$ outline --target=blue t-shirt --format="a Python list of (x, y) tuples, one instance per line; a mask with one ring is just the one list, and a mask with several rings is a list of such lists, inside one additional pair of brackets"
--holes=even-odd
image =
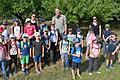
[(41, 37), (43, 34), (43, 29), (46, 28), (48, 29), (48, 26), (46, 24), (44, 25), (41, 24), (39, 28)]
[(42, 39), (44, 45), (47, 46), (49, 45), (49, 36), (45, 37), (44, 34), (41, 39)]
[(23, 55), (29, 55), (30, 51), (31, 46), (32, 48), (31, 44), (30, 44), (27, 42), (23, 42), (23, 46), (22, 43), (21, 41), (18, 45), (18, 47), (21, 51), (21, 55), (25, 56)]
[[(80, 57), (72, 56), (72, 60), (73, 62), (80, 63), (82, 61), (82, 56), (81, 56), (81, 48), (80, 47), (73, 47), (71, 51), (71, 54), (80, 54)], [(76, 49), (76, 50), (75, 49)], [(75, 50), (75, 51), (74, 50)]]
[(107, 32), (106, 29), (103, 33), (104, 37), (105, 37), (105, 39), (113, 33), (109, 30)]

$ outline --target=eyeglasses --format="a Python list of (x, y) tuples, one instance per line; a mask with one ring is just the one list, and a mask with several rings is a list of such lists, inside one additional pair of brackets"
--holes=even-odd
[(72, 32), (72, 30), (67, 31), (70, 32)]

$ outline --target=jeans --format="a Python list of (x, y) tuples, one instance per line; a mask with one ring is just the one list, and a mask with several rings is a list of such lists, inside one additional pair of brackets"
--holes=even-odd
[(0, 63), (1, 68), (3, 76), (6, 77), (7, 77), (6, 66), (6, 61), (5, 60), (1, 60)]
[(49, 52), (47, 48), (45, 46), (44, 49), (44, 59), (45, 65), (49, 65)]
[(91, 72), (99, 70), (98, 69), (98, 58), (89, 57), (89, 65), (88, 72)]
[(69, 67), (69, 62), (68, 53), (62, 53), (61, 55), (61, 59), (64, 59), (64, 67)]

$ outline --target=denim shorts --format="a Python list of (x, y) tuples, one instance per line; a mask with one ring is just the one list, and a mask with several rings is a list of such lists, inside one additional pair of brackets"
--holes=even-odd
[(41, 62), (41, 55), (40, 54), (35, 56), (34, 57), (34, 62)]

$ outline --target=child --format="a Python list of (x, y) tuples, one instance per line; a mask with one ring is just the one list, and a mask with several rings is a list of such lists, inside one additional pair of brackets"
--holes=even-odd
[[(93, 71), (95, 71), (96, 73), (100, 74), (100, 72), (98, 71), (98, 58), (100, 53), (100, 45), (98, 43), (97, 39), (96, 38), (92, 40), (92, 43), (87, 46), (87, 50), (86, 50), (86, 57), (89, 60), (89, 68), (88, 68), (89, 75), (91, 76)], [(89, 52), (90, 52), (90, 53)], [(88, 53), (89, 53), (89, 54)]]
[(8, 79), (6, 68), (6, 61), (10, 59), (10, 57), (8, 57), (9, 55), (8, 56), (6, 48), (3, 44), (2, 42), (3, 40), (1, 36), (0, 38), (0, 64), (3, 76), (5, 80), (9, 80)]
[[(35, 32), (34, 35), (35, 36), (35, 40), (33, 44), (33, 56), (35, 64), (35, 67), (37, 74), (40, 74), (40, 71), (42, 71), (41, 65), (41, 61), (43, 48), (43, 43), (41, 39), (40, 38), (40, 33), (39, 32)], [(39, 64), (39, 69), (38, 66), (38, 62)]]
[(115, 52), (116, 53), (118, 49), (118, 45), (117, 36), (116, 34), (113, 34), (106, 38), (106, 41), (108, 41), (108, 51), (106, 57), (106, 62), (107, 68), (111, 68), (109, 69), (113, 68), (113, 60), (115, 56)]
[(48, 32), (49, 38), (50, 38), (51, 46), (50, 54), (51, 62), (54, 63), (55, 63), (56, 59), (55, 60), (56, 56), (56, 48), (57, 50), (56, 46), (57, 48), (58, 38), (58, 33), (55, 29), (55, 26), (53, 25), (51, 25), (51, 31)]
[(60, 52), (62, 61), (62, 65), (66, 68), (69, 67), (68, 56), (69, 56), (70, 48), (69, 41), (67, 40), (67, 36), (64, 35), (63, 38), (64, 39), (60, 41), (60, 45), (59, 49), (60, 47)]
[(106, 38), (112, 34), (111, 30), (110, 29), (110, 25), (108, 24), (105, 25), (105, 30), (103, 31), (103, 35), (102, 36), (104, 41), (103, 44), (103, 55), (106, 56), (107, 51), (107, 47), (108, 45), (106, 41)]
[(73, 46), (73, 41), (75, 38), (75, 36), (72, 32), (72, 28), (69, 28), (68, 31), (67, 40), (68, 40), (70, 44), (70, 48), (74, 47)]
[(79, 39), (77, 38), (75, 38), (74, 42), (75, 44), (71, 51), (72, 61), (72, 78), (75, 79), (75, 74), (77, 70), (77, 76), (81, 78), (81, 76), (79, 72), (80, 72), (80, 67), (82, 59), (81, 49), (79, 45)]
[(32, 38), (34, 38), (34, 34), (36, 31), (36, 27), (35, 26), (31, 24), (31, 21), (28, 17), (25, 22), (26, 24), (24, 28), (24, 33), (26, 33), (31, 41), (35, 40)]
[(78, 27), (77, 30), (76, 38), (79, 38), (80, 43), (80, 47), (83, 48), (83, 37), (82, 32)]
[(17, 40), (20, 41), (20, 40), (22, 36), (22, 30), (23, 32), (22, 28), (23, 29), (20, 25), (20, 24), (19, 20), (15, 18), (13, 21), (13, 25), (11, 27), (11, 34), (14, 34)]
[(48, 28), (47, 24), (45, 24), (45, 20), (46, 19), (42, 18), (39, 20), (43, 23), (41, 25), (40, 23), (39, 31), (41, 36), (42, 36), (44, 32), (43, 31), (44, 27), (45, 28), (49, 29)]
[(23, 39), (24, 40), (20, 42), (18, 46), (18, 53), (21, 61), (22, 71), (27, 75), (29, 73), (28, 69), (29, 57), (31, 57), (31, 45), (29, 41), (28, 40), (28, 35), (24, 33), (22, 37)]
[(42, 37), (43, 42), (44, 46), (43, 50), (44, 60), (46, 66), (49, 66), (49, 61), (48, 60), (49, 56), (50, 44), (51, 46), (50, 40), (48, 34), (48, 29), (46, 28), (45, 27), (43, 31), (44, 33)]
[(10, 75), (13, 75), (12, 68), (11, 70), (12, 64), (13, 62), (14, 64), (14, 72), (16, 75), (17, 71), (17, 53), (18, 55), (17, 51), (18, 53), (17, 49), (18, 51), (17, 46), (16, 38), (14, 34), (10, 34), (9, 39), (10, 37), (10, 41), (8, 45), (9, 46), (8, 50), (11, 58), (9, 61), (9, 70), (8, 71)]

